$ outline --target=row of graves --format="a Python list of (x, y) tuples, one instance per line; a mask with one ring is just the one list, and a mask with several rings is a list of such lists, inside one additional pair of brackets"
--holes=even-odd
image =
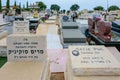
[[(2, 46), (5, 48), (2, 54), (0, 52), (0, 56), (7, 56), (7, 61), (1, 69), (0, 67), (0, 80), (49, 80), (50, 78), (50, 62), (48, 58), (47, 51), (47, 43), (46, 36), (44, 35), (30, 34), (29, 27), (29, 21), (14, 21), (13, 30), (13, 34), (7, 36), (5, 42), (6, 40), (6, 45)], [(0, 48), (2, 51), (3, 49)]]
[[(86, 38), (83, 34), (79, 28), (79, 26), (76, 22), (75, 20), (69, 19), (68, 21), (68, 17), (64, 16), (60, 19), (61, 24), (60, 22), (61, 39), (63, 46), (63, 48), (69, 47), (69, 48), (65, 50), (60, 47), (53, 50), (47, 50), (49, 46), (49, 49), (54, 45), (54, 47), (56, 47), (61, 44), (59, 44), (59, 35), (57, 35), (57, 28), (52, 27), (47, 30), (43, 30), (43, 32), (51, 33), (52, 34), (43, 35), (39, 33), (38, 26), (36, 34), (30, 34), (29, 29), (29, 22), (23, 21), (15, 21), (14, 23), (13, 34), (7, 36), (6, 49), (7, 61), (0, 70), (0, 80), (50, 80), (51, 72), (51, 64), (55, 73), (56, 72), (60, 70), (61, 68), (63, 73), (64, 71), (64, 73), (65, 80), (106, 80), (120, 80), (120, 72), (119, 53), (116, 49), (110, 48), (109, 51), (106, 47), (102, 46), (89, 46), (86, 42)], [(42, 27), (46, 28), (46, 24), (50, 25), (53, 24), (53, 19), (56, 17), (53, 17), (49, 19), (51, 20), (46, 21), (45, 24), (41, 24)], [(72, 46), (74, 45), (80, 45), (78, 46)], [(114, 54), (116, 56), (113, 56), (113, 52)]]
[(119, 28), (119, 21), (113, 21), (111, 26), (111, 23), (103, 20), (99, 17), (94, 16), (93, 18), (89, 18), (88, 21), (89, 28), (85, 31), (85, 33), (87, 37), (89, 40), (89, 41), (93, 40), (91, 41), (95, 41), (95, 44), (100, 45), (111, 46), (115, 46), (119, 51), (120, 49), (119, 45), (120, 46)]
[(49, 18), (49, 14), (45, 13), (41, 13), (43, 12), (39, 13), (36, 11), (32, 12), (34, 13), (30, 12), (21, 12), (21, 14), (17, 15), (9, 15), (5, 16), (8, 17), (4, 19), (7, 21), (13, 23), (15, 21), (29, 21), (29, 28), (31, 32), (35, 32), (39, 23), (42, 22), (43, 22)]
[(71, 17), (66, 16), (68, 15), (63, 15), (65, 16), (62, 16), (60, 20), (60, 24), (61, 38), (61, 42), (63, 46), (63, 48), (68, 48), (68, 46), (73, 45), (87, 45), (86, 38), (85, 36), (81, 31), (77, 22), (75, 21), (77, 20), (73, 20), (76, 18)]
[[(52, 16), (54, 17), (51, 17), (43, 23), (40, 24), (38, 28), (37, 26), (36, 32), (37, 30), (36, 34), (31, 34), (29, 30), (29, 21), (23, 20), (25, 21), (14, 21), (13, 30), (13, 34), (7, 36), (5, 40), (3, 41), (7, 44), (5, 44), (5, 49), (4, 53), (0, 54), (0, 56), (7, 56), (7, 61), (0, 69), (0, 80), (36, 80), (50, 80), (51, 73), (50, 72), (50, 62), (53, 64), (51, 64), (55, 69), (51, 70), (55, 72), (55, 70), (59, 68), (60, 67), (54, 67), (59, 65), (59, 62), (56, 61), (58, 61), (60, 56), (58, 54), (59, 52), (55, 51), (58, 49), (62, 49), (62, 46), (58, 46), (62, 44), (60, 44), (59, 35), (57, 35), (57, 27), (53, 25), (56, 21), (55, 22), (56, 16)], [(47, 25), (47, 27), (49, 29), (45, 31), (49, 34), (45, 35), (43, 35), (39, 32), (39, 28), (43, 27), (43, 33)], [(53, 58), (53, 52), (55, 56)], [(54, 51), (51, 49), (56, 49)], [(49, 56), (50, 59), (48, 59), (48, 55)], [(46, 50), (48, 49), (50, 49), (52, 50)], [(49, 51), (49, 55), (48, 52), (48, 51)], [(7, 43), (6, 41), (7, 39)], [(1, 50), (3, 50), (2, 48)], [(61, 53), (61, 50), (60, 51)], [(62, 70), (63, 72), (63, 69)]]
[[(54, 26), (49, 28), (51, 30), (48, 30), (48, 34), (49, 33), (57, 34), (56, 30), (57, 32), (57, 28), (55, 25), (51, 25), (56, 23), (56, 16), (49, 17), (49, 19), (45, 20), (44, 24), (45, 23), (44, 25), (40, 19), (42, 19), (38, 17), (38, 13), (35, 12), (33, 16), (29, 16), (25, 18), (21, 19), (23, 17), (17, 16), (15, 21), (13, 23), (13, 28), (11, 27), (13, 32), (11, 33), (16, 34), (38, 34), (39, 36), (39, 28), (38, 27), (41, 22), (40, 28), (42, 24), (42, 26), (43, 26), (47, 24), (50, 24), (50, 26)], [(7, 54), (7, 44), (6, 39), (7, 41), (8, 31), (6, 30), (3, 31), (1, 28), (0, 33), (0, 56), (6, 56)], [(2, 22), (0, 26), (6, 25), (10, 26), (7, 24), (10, 24), (10, 22), (4, 22), (3, 24)], [(44, 15), (41, 17), (45, 17), (48, 15)], [(48, 37), (51, 36), (50, 34)]]

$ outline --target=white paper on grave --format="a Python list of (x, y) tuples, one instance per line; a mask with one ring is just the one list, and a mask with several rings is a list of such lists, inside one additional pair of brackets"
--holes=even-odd
[(26, 34), (23, 35), (19, 34), (11, 34), (13, 35), (9, 35), (7, 39), (7, 55), (8, 61), (42, 61), (46, 60), (47, 56), (47, 50), (46, 52), (47, 47), (46, 45), (47, 41), (46, 40), (46, 36), (42, 35), (36, 35), (32, 34), (34, 35)]
[(29, 30), (29, 21), (14, 21), (13, 26), (13, 33), (16, 34), (29, 34), (30, 33)]

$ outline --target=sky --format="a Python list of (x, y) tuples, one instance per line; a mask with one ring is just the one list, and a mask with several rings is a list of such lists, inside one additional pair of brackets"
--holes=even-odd
[[(18, 5), (20, 1), (21, 2), (21, 6), (23, 6), (24, 3), (26, 6), (26, 2), (28, 1), (29, 4), (32, 4), (36, 2), (36, 1), (40, 1), (44, 2), (47, 6), (48, 10), (50, 8), (51, 4), (56, 4), (60, 6), (62, 10), (63, 9), (69, 10), (71, 5), (76, 4), (77, 4), (81, 7), (80, 8), (79, 10), (88, 9), (89, 10), (93, 10), (94, 7), (99, 6), (103, 6), (106, 10), (107, 8), (107, 0), (17, 0), (16, 1)], [(108, 0), (108, 6), (114, 5), (118, 5), (116, 6), (120, 7), (120, 0)], [(6, 5), (6, 1), (8, 0), (0, 0), (2, 1), (2, 5), (5, 6)], [(15, 0), (10, 0), (10, 4), (13, 5), (14, 5), (14, 2)]]

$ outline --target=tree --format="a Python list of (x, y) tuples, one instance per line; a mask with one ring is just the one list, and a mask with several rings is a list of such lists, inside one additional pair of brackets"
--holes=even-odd
[(21, 9), (21, 3), (19, 3), (19, 9)]
[(23, 9), (25, 9), (25, 4), (23, 4)]
[(67, 11), (64, 9), (63, 12), (64, 13)]
[(105, 9), (101, 6), (97, 6), (93, 8), (95, 9), (93, 10), (99, 10), (103, 11)]
[(52, 10), (56, 10), (58, 12), (60, 10), (60, 6), (56, 4), (52, 4), (50, 8)]
[(73, 4), (70, 8), (70, 10), (75, 11), (79, 9), (81, 7), (77, 4)]
[(0, 11), (2, 11), (2, 4), (1, 0), (0, 1)]
[(113, 10), (111, 11), (118, 10), (119, 10), (119, 7), (115, 5), (113, 5), (109, 7), (108, 10), (109, 11), (110, 11)]
[(38, 2), (39, 11), (40, 10), (45, 10), (47, 7), (44, 3), (40, 1), (41, 2)]
[(10, 9), (10, 2), (11, 1), (7, 0), (6, 4), (6, 8), (9, 9)]
[(14, 2), (14, 6), (17, 6), (16, 1)]
[(17, 5), (15, 0), (14, 4), (13, 9), (17, 9)]
[(26, 3), (26, 7), (28, 10), (28, 0)]

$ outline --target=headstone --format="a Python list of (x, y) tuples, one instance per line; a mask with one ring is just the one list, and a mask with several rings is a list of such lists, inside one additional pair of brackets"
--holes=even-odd
[(112, 54), (103, 46), (70, 46), (69, 49), (70, 61), (72, 69), (74, 75), (87, 75), (85, 76), (92, 75), (102, 75), (100, 76), (105, 75), (103, 76), (108, 75), (120, 75), (120, 64)]
[(46, 60), (47, 56), (46, 47), (46, 42), (47, 44), (46, 40), (46, 36), (41, 35), (37, 35), (23, 34), (25, 35), (17, 34), (11, 34), (13, 35), (9, 35), (7, 39), (7, 53), (8, 61), (42, 61)]
[(29, 34), (30, 33), (29, 30), (29, 21), (14, 21), (13, 29), (13, 33), (16, 34)]

